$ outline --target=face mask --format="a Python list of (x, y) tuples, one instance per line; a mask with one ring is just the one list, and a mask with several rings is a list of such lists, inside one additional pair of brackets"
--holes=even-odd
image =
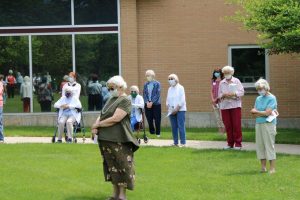
[(149, 82), (153, 80), (154, 79), (150, 76), (148, 76), (146, 77)]
[(71, 93), (67, 93), (64, 95), (68, 98), (71, 97)]
[(214, 75), (216, 78), (220, 77), (220, 73), (216, 72), (215, 71)]
[(225, 75), (225, 77), (224, 75), (225, 79), (229, 80), (230, 79), (232, 78), (232, 75)]
[(69, 77), (69, 82), (73, 83), (74, 82), (74, 78), (73, 77)]
[(137, 94), (136, 92), (131, 92), (131, 96), (133, 99), (136, 98)]
[(119, 96), (118, 91), (116, 88), (115, 90), (111, 90), (110, 93), (111, 96), (114, 97), (118, 97)]
[(171, 86), (175, 86), (176, 85), (176, 81), (174, 80), (168, 80), (168, 81)]
[(260, 96), (265, 96), (266, 95), (266, 91), (264, 90), (259, 90), (258, 93)]

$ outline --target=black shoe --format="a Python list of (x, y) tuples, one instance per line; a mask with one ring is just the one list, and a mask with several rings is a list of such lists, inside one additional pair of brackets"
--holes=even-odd
[(68, 138), (67, 141), (67, 143), (72, 143), (72, 138)]
[(62, 143), (62, 140), (57, 140), (56, 144), (57, 143)]

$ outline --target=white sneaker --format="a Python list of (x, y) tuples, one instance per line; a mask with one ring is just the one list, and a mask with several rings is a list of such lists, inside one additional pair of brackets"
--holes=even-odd
[(0, 140), (0, 143), (4, 143), (4, 140)]
[(230, 146), (226, 146), (222, 148), (224, 149), (222, 150), (228, 150), (233, 148)]
[(232, 149), (237, 150), (241, 150), (243, 148), (241, 147), (235, 147)]
[(179, 148), (186, 147), (186, 145), (184, 144), (182, 144), (178, 146), (181, 147)]
[(170, 146), (174, 147), (178, 147), (180, 145), (176, 144), (171, 144)]
[(161, 136), (159, 135), (155, 135), (159, 138)]

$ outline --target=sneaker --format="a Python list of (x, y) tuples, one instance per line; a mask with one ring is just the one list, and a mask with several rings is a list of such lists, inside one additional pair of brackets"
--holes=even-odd
[(171, 144), (172, 147), (178, 147), (180, 145), (176, 144)]
[(4, 143), (4, 140), (0, 140), (0, 143)]
[(72, 143), (72, 138), (68, 138), (67, 141), (67, 143)]
[(56, 144), (57, 143), (62, 143), (62, 140), (57, 140)]
[(237, 150), (241, 150), (243, 148), (241, 147), (235, 147), (232, 149)]
[(233, 148), (230, 146), (226, 146), (222, 148), (224, 149), (222, 150), (229, 150)]
[(182, 144), (178, 146), (181, 147), (179, 148), (186, 147), (186, 145), (184, 144)]
[(161, 136), (159, 135), (155, 135), (159, 138)]

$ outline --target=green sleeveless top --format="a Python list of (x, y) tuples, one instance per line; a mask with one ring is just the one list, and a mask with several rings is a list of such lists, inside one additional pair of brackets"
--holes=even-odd
[(118, 97), (113, 97), (109, 99), (103, 108), (101, 112), (100, 119), (101, 121), (113, 116), (113, 115), (117, 108), (121, 109), (127, 113), (127, 115), (119, 122), (109, 127), (101, 127), (97, 130), (99, 130), (98, 140), (102, 140), (107, 141), (125, 143), (132, 143), (133, 147), (133, 151), (136, 151), (139, 147), (137, 140), (133, 135), (130, 124), (131, 105), (131, 101), (129, 100), (127, 96), (122, 96)]

